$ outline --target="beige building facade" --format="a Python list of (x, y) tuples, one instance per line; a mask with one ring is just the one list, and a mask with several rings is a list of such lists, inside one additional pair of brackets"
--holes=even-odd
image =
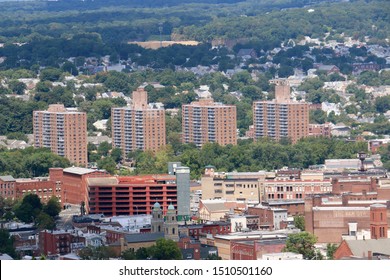
[(205, 171), (205, 175), (201, 177), (202, 199), (222, 199), (243, 201), (257, 203), (262, 200), (262, 185), (266, 177), (273, 177), (276, 175), (272, 172), (220, 172), (214, 172), (214, 167), (208, 166)]
[(80, 112), (73, 108), (65, 108), (63, 104), (50, 104), (47, 111), (33, 111), (33, 118), (34, 147), (39, 148), (43, 147), (50, 148), (53, 153), (67, 158), (70, 162), (80, 166), (87, 166), (87, 116), (85, 112)]
[(202, 199), (222, 199), (242, 201), (249, 203), (254, 203), (262, 201), (275, 200), (289, 200), (304, 199), (307, 195), (327, 193), (332, 193), (332, 184), (330, 179), (325, 179), (322, 172), (302, 172), (300, 178), (279, 177), (273, 172), (260, 171), (258, 172), (215, 172), (213, 166), (207, 166), (204, 175), (201, 179)]

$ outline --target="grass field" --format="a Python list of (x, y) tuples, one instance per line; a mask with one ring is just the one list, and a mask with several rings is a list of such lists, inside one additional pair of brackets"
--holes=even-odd
[(197, 45), (200, 43), (196, 41), (161, 41), (163, 42), (157, 41), (147, 41), (145, 42), (129, 42), (129, 44), (136, 44), (144, 48), (151, 49), (157, 49), (161, 47), (166, 47), (170, 46), (174, 44), (191, 45)]

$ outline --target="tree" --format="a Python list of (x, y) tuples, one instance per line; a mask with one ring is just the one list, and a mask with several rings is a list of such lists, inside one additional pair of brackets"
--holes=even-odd
[(83, 248), (79, 251), (79, 255), (81, 259), (86, 260), (107, 260), (107, 259), (115, 257), (115, 253), (111, 247), (104, 246), (94, 247), (89, 246), (84, 248)]
[(142, 247), (138, 249), (135, 254), (136, 255), (136, 259), (139, 260), (145, 260), (149, 258), (150, 260), (151, 256), (150, 249), (148, 248)]
[(27, 194), (23, 199), (20, 205), (17, 205), (15, 210), (15, 214), (17, 218), (21, 221), (26, 223), (30, 223), (34, 221), (39, 215), (40, 214), (42, 209), (42, 205), (38, 196), (39, 195), (33, 194)]
[(285, 252), (291, 252), (295, 253), (302, 254), (304, 259), (312, 259), (316, 257), (316, 254), (314, 246), (317, 240), (316, 236), (308, 232), (300, 232), (302, 233), (290, 234), (288, 237), (286, 241), (286, 245), (284, 249), (282, 250)]
[(334, 254), (338, 247), (337, 244), (332, 244), (328, 243), (326, 247), (327, 254), (326, 252), (327, 259), (332, 260), (334, 259)]
[(43, 211), (51, 217), (52, 217), (54, 218), (58, 216), (61, 211), (61, 205), (58, 198), (54, 196), (52, 196), (49, 200), (46, 205), (43, 206)]
[(72, 75), (76, 76), (78, 75), (78, 71), (76, 67), (72, 62), (68, 61), (66, 61), (61, 67), (61, 68), (63, 72), (67, 72), (71, 74)]
[(50, 81), (55, 82), (53, 81), (58, 81), (62, 73), (61, 69), (56, 68), (52, 68), (50, 67), (42, 70), (40, 74), (40, 80), (43, 81)]
[(116, 168), (116, 164), (113, 158), (109, 156), (101, 159), (97, 162), (99, 170), (100, 169), (105, 169), (108, 173), (113, 174), (115, 173)]
[(248, 85), (250, 86), (244, 86), (241, 90), (243, 94), (243, 96), (252, 100), (252, 101), (257, 100), (261, 100), (262, 98), (262, 93), (261, 89), (256, 86), (252, 85)]
[(119, 163), (122, 159), (122, 150), (119, 148), (113, 148), (111, 152), (111, 156), (116, 163)]
[(390, 95), (386, 95), (388, 96), (383, 96), (376, 98), (375, 103), (375, 105), (377, 112), (382, 113), (384, 113), (390, 110)]
[(9, 255), (13, 258), (17, 258), (17, 255), (14, 246), (14, 237), (10, 236), (9, 232), (5, 229), (0, 229), (0, 251), (1, 253), (5, 253)]
[(278, 70), (278, 73), (279, 77), (284, 78), (288, 77), (294, 74), (294, 70), (293, 67), (285, 65), (281, 66)]
[(5, 198), (1, 196), (0, 197), (0, 220), (7, 221), (9, 221), (13, 219), (14, 218), (14, 214), (12, 211), (12, 207), (15, 203), (15, 201), (14, 201), (9, 198)]
[(103, 142), (99, 145), (98, 150), (99, 155), (103, 156), (107, 156), (112, 147), (113, 146), (106, 141), (105, 141)]
[(169, 240), (161, 238), (156, 241), (156, 244), (149, 248), (150, 250), (151, 255), (152, 259), (163, 260), (180, 260), (182, 259), (182, 255), (180, 249), (177, 244), (177, 243), (172, 240)]
[(49, 170), (49, 168), (54, 167), (66, 167), (70, 165), (70, 164), (69, 160), (65, 158), (47, 151), (42, 151), (41, 149), (41, 153), (36, 153), (31, 155), (26, 159), (25, 166), (32, 176), (40, 176), (48, 174)]
[(28, 138), (27, 135), (21, 132), (12, 132), (7, 134), (7, 139), (15, 139), (25, 141), (26, 143), (28, 142)]
[(37, 217), (35, 221), (36, 224), (39, 229), (42, 230), (46, 229), (51, 230), (55, 229), (56, 225), (54, 219), (49, 215), (43, 212), (41, 212)]
[(9, 83), (9, 87), (12, 92), (18, 95), (23, 95), (25, 91), (27, 88), (26, 84), (22, 83), (24, 82), (20, 82), (17, 80), (11, 80)]
[(316, 109), (318, 110), (310, 110), (309, 113), (309, 117), (310, 123), (315, 123), (322, 124), (326, 122), (327, 118), (326, 112), (320, 109)]
[(304, 216), (300, 215), (296, 216), (294, 216), (294, 226), (302, 231), (306, 230), (305, 229), (305, 221)]
[(136, 255), (134, 250), (135, 249), (131, 248), (127, 250), (126, 250), (121, 253), (121, 258), (125, 260), (134, 260), (136, 259)]

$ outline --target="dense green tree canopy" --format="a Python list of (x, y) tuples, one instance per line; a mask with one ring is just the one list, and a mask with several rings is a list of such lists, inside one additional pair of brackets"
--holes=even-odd
[(222, 146), (216, 143), (206, 143), (201, 149), (197, 149), (191, 144), (179, 144), (176, 151), (171, 148), (163, 149), (155, 155), (150, 152), (138, 152), (131, 156), (136, 160), (136, 170), (137, 174), (143, 174), (164, 173), (166, 168), (166, 162), (171, 161), (180, 161), (186, 166), (190, 167), (192, 178), (199, 178), (202, 173), (205, 166), (210, 164), (216, 167), (220, 171), (247, 171), (274, 170), (287, 166), (297, 168), (306, 168), (312, 165), (324, 163), (325, 159), (332, 158), (354, 158), (359, 150), (367, 150), (365, 142), (346, 142), (342, 140), (323, 138), (308, 138), (300, 140), (297, 144), (291, 145), (283, 145), (267, 139), (261, 139), (255, 143), (248, 141), (239, 141), (238, 145), (234, 146), (230, 145)]
[(314, 246), (315, 242), (316, 244), (317, 239), (313, 234), (306, 232), (300, 232), (302, 233), (290, 234), (288, 237), (286, 243), (286, 247), (282, 250), (285, 252), (291, 252), (301, 254), (303, 255), (304, 259), (312, 259), (316, 257), (316, 252)]
[(46, 148), (35, 149), (31, 147), (23, 150), (9, 150), (4, 151), (0, 150), (0, 174), (7, 175), (11, 175), (16, 178), (20, 178), (44, 176), (48, 175), (49, 168), (54, 167), (66, 167), (70, 166), (70, 162), (66, 158), (56, 155), (52, 153)]

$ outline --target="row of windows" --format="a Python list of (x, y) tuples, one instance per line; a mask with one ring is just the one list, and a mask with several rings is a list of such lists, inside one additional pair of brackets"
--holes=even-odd
[(5, 188), (3, 189), (10, 188), (14, 188), (14, 184), (12, 183), (8, 183), (4, 184), (0, 184), (0, 189), (2, 189)]

